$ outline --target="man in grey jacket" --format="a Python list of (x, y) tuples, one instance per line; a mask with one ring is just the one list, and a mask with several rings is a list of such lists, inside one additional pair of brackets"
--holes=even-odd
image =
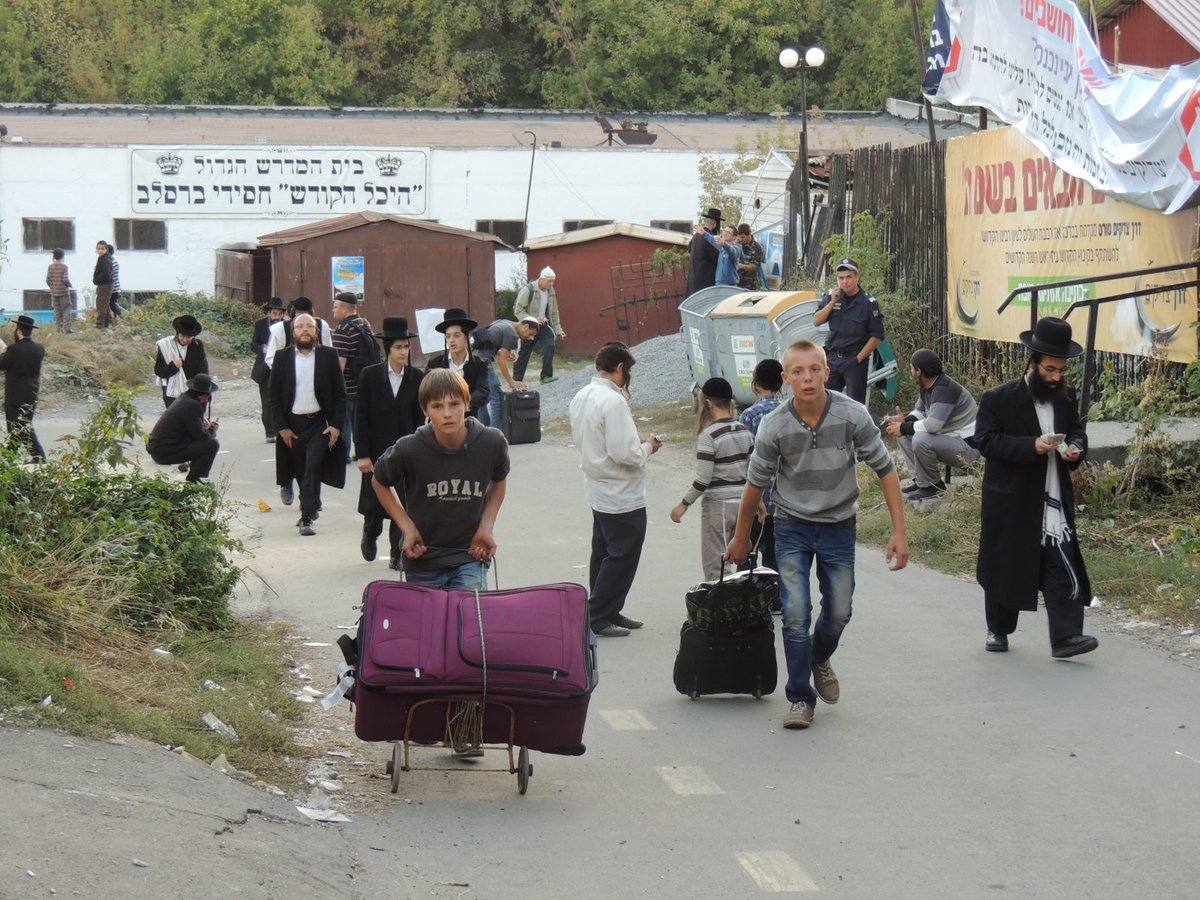
[(899, 413), (886, 417), (884, 423), (887, 432), (895, 437), (915, 479), (902, 490), (911, 500), (925, 500), (944, 494), (946, 487), (938, 472), (939, 464), (959, 466), (979, 459), (979, 452), (965, 441), (974, 434), (977, 405), (970, 392), (944, 373), (942, 361), (933, 350), (919, 348), (911, 358), (912, 375), (920, 390), (916, 407), (906, 416)]
[(535, 346), (540, 347), (542, 360), (540, 382), (544, 384), (556, 380), (553, 374), (553, 358), (557, 339), (565, 338), (566, 334), (561, 326), (555, 290), (556, 273), (548, 266), (542, 269), (537, 280), (529, 282), (517, 295), (514, 305), (514, 317), (519, 321), (531, 317), (537, 320), (540, 328), (532, 340), (522, 340), (516, 362), (513, 368), (513, 377), (518, 381), (523, 381), (527, 367)]

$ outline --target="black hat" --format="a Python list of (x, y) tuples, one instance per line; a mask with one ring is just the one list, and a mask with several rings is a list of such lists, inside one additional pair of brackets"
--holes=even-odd
[(384, 317), (381, 332), (375, 333), (375, 337), (382, 340), (414, 339), (419, 336), (408, 331), (408, 319), (402, 316)]
[(292, 301), (291, 306), (294, 312), (299, 313), (312, 313), (314, 308), (312, 300), (305, 296), (301, 296)]
[(22, 314), (17, 317), (15, 324), (19, 327), (25, 329), (33, 329), (38, 327), (33, 317), (28, 315)]
[(359, 301), (357, 294), (350, 292), (338, 292), (334, 298), (335, 302), (341, 302), (350, 305), (356, 305)]
[(925, 370), (930, 369), (935, 369), (939, 374), (942, 370), (942, 362), (937, 353), (930, 349), (922, 348), (914, 352), (910, 359), (911, 366), (921, 371), (925, 374), (930, 374)]
[(702, 394), (709, 399), (720, 400), (733, 400), (733, 391), (728, 381), (723, 378), (718, 377), (708, 378), (701, 389)]
[(173, 319), (172, 324), (174, 330), (176, 334), (191, 337), (197, 337), (202, 331), (202, 326), (195, 317), (189, 314), (184, 314)]
[(835, 268), (835, 271), (849, 270), (858, 273), (860, 268), (854, 259), (847, 257), (843, 257), (838, 263)]
[(218, 390), (218, 386), (207, 373), (199, 373), (186, 382), (186, 388), (200, 394), (210, 394), (214, 393)]
[(1019, 336), (1019, 340), (1027, 347), (1035, 352), (1054, 358), (1069, 358), (1081, 355), (1085, 351), (1081, 345), (1071, 340), (1072, 332), (1071, 325), (1061, 318), (1047, 317), (1038, 321), (1032, 331), (1024, 331)]
[(782, 377), (783, 369), (782, 364), (774, 358), (766, 358), (757, 363), (753, 371), (753, 382), (763, 388), (773, 391), (778, 391), (782, 386), (783, 381)]
[(275, 309), (282, 310), (286, 308), (282, 299), (278, 297), (271, 297), (267, 306), (267, 309)]
[(722, 211), (718, 208), (712, 207), (702, 214), (702, 218), (713, 219), (719, 223), (723, 220)]
[(443, 321), (435, 326), (435, 330), (440, 333), (444, 334), (447, 328), (454, 325), (460, 326), (464, 331), (469, 333), (477, 327), (477, 322), (467, 317), (465, 310), (460, 308), (445, 309)]

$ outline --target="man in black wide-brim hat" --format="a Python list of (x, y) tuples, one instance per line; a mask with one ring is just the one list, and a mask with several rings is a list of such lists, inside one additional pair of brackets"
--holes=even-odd
[(1070, 325), (1061, 318), (1042, 318), (1031, 331), (1020, 333), (1020, 340), (1031, 352), (1024, 376), (986, 392), (980, 401), (973, 442), (986, 460), (982, 491), (981, 527), (976, 578), (984, 590), (988, 652), (1006, 652), (1021, 610), (1036, 611), (1039, 590), (1046, 605), (1052, 656), (1061, 660), (1097, 649), (1097, 638), (1083, 634), (1084, 608), (1091, 602), (1091, 587), (1077, 540), (1071, 472), (1081, 464), (1087, 452), (1087, 438), (1074, 393), (1066, 382), (1069, 360), (1085, 352), (1073, 339)]
[(5, 372), (5, 415), (10, 447), (25, 446), (35, 461), (45, 460), (45, 454), (32, 425), (40, 388), (40, 374), (45, 352), (44, 347), (32, 340), (32, 331), (38, 327), (32, 316), (22, 314), (15, 320), (14, 341), (0, 356), (0, 371)]
[[(689, 266), (686, 282), (685, 296), (689, 296), (697, 291), (715, 285), (719, 251), (706, 240), (702, 234), (694, 234), (689, 245)], [(715, 236), (719, 230), (722, 220), (722, 211), (714, 207), (706, 210), (701, 218), (704, 231)]]
[(186, 389), (162, 414), (149, 435), (147, 448), (153, 460), (161, 465), (188, 464), (188, 482), (206, 482), (219, 450), (219, 443), (215, 436), (220, 423), (207, 417), (211, 400), (218, 387), (207, 373), (200, 373), (186, 382)]

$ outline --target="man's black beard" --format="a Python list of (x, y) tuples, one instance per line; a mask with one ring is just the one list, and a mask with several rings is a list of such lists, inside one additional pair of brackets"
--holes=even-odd
[(1028, 383), (1032, 397), (1037, 402), (1047, 402), (1063, 395), (1065, 384), (1065, 378), (1056, 384), (1049, 383), (1040, 373), (1035, 366), (1031, 371)]

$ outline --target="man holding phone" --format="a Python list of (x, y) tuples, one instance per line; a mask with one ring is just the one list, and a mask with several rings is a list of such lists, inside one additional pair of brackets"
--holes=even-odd
[(1046, 605), (1052, 656), (1059, 660), (1090, 652), (1099, 646), (1096, 638), (1082, 633), (1085, 607), (1091, 602), (1091, 587), (1076, 536), (1071, 472), (1084, 460), (1088, 440), (1073, 392), (1066, 383), (1069, 359), (1083, 354), (1083, 348), (1071, 339), (1071, 326), (1060, 318), (1047, 317), (1018, 337), (1031, 352), (1025, 376), (987, 391), (980, 401), (973, 442), (986, 460), (982, 491), (981, 530), (977, 563), (977, 582), (984, 588), (988, 652), (1006, 652), (1021, 610), (1036, 611), (1039, 589)]
[(828, 324), (829, 331), (824, 346), (828, 361), (829, 377), (826, 386), (829, 390), (840, 391), (861, 403), (866, 402), (868, 368), (872, 354), (885, 337), (882, 312), (877, 300), (860, 286), (858, 263), (849, 257), (840, 260), (836, 267), (837, 287), (823, 297), (811, 321), (817, 326)]

